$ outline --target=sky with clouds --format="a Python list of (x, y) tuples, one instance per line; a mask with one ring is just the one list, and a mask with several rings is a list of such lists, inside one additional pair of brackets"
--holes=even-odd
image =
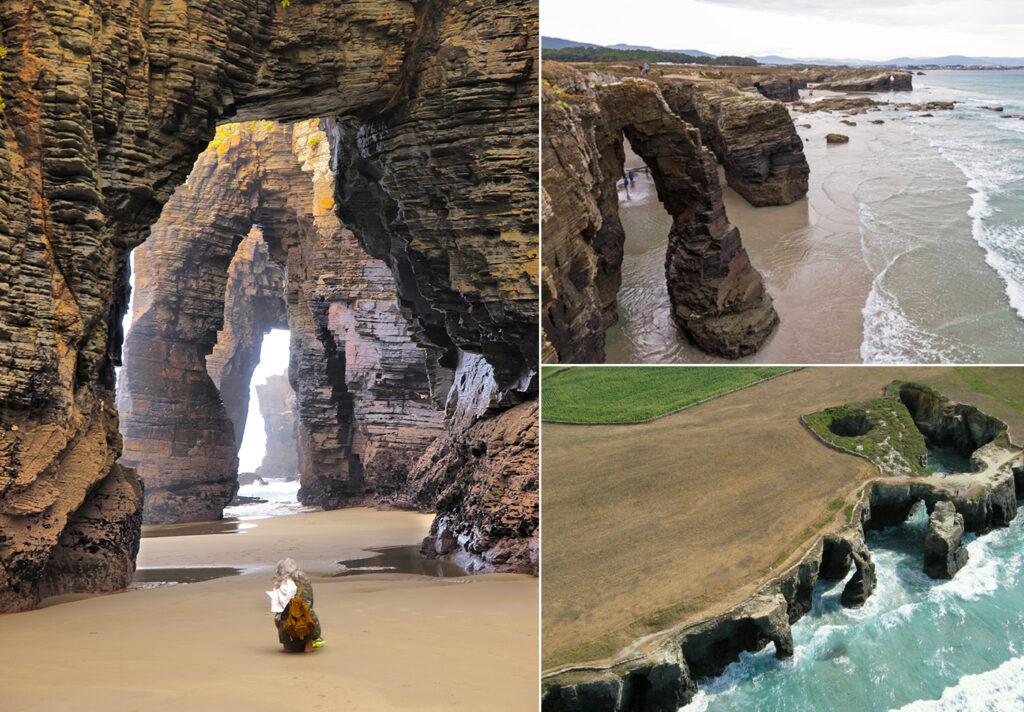
[(776, 55), (801, 58), (851, 58), (879, 61), (905, 56), (920, 57), (956, 54), (999, 57), (1024, 57), (1024, 2), (1020, 0), (848, 0), (839, 3), (825, 0), (541, 0), (541, 34), (597, 44), (627, 43), (669, 49), (697, 49), (715, 54)]

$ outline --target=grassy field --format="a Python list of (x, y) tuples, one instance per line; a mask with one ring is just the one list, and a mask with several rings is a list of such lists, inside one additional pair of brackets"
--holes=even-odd
[(588, 423), (619, 423), (643, 421), (675, 411), (692, 404), (778, 375), (792, 369), (781, 367), (543, 367), (543, 398), (542, 417), (547, 420)]
[[(849, 521), (858, 487), (880, 473), (869, 461), (826, 448), (800, 421), (800, 417), (820, 410), (880, 398), (886, 386), (896, 379), (926, 384), (956, 402), (970, 403), (1008, 423), (1013, 442), (1024, 442), (1024, 368), (977, 369), (932, 367), (886, 367), (806, 368), (642, 425), (544, 425), (544, 547), (542, 653), (544, 669), (608, 659), (630, 642), (672, 624), (706, 619), (743, 600), (826, 528)], [(581, 368), (571, 368), (551, 377), (552, 383)], [(551, 396), (546, 372), (544, 401)]]

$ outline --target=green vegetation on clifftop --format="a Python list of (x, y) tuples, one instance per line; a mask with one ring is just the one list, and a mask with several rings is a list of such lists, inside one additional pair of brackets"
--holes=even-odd
[(542, 371), (542, 417), (546, 420), (587, 423), (639, 422), (667, 414), (706, 399), (777, 376), (793, 369), (782, 367), (660, 367), (656, 366), (604, 367), (544, 367)]
[[(931, 471), (927, 466), (927, 449), (924, 437), (914, 424), (911, 414), (898, 398), (890, 395), (882, 398), (832, 407), (804, 416), (802, 421), (821, 439), (839, 449), (862, 456), (874, 463), (885, 475), (930, 475)], [(858, 427), (865, 432), (858, 432)]]

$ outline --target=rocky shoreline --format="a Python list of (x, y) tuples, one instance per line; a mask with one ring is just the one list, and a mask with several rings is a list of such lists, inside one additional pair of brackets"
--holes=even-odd
[[(662, 204), (674, 218), (664, 262), (674, 324), (703, 350), (732, 359), (754, 352), (768, 337), (779, 320), (758, 271), (751, 265), (736, 228), (727, 221), (715, 163), (716, 154), (727, 166), (727, 178), (758, 201), (790, 201), (806, 192), (806, 166), (801, 143), (781, 104), (751, 95), (735, 96), (720, 85), (629, 78), (603, 83), (600, 73), (591, 78), (568, 66), (549, 62), (543, 65), (542, 222), (547, 245), (542, 258), (542, 355), (545, 363), (604, 361), (604, 332), (616, 321), (625, 234), (618, 217), (617, 181), (623, 176), (624, 138), (648, 166)], [(750, 141), (745, 127), (761, 123), (769, 128), (764, 138)]]
[[(686, 338), (706, 353), (732, 359), (755, 353), (772, 334), (779, 319), (758, 269), (750, 263), (739, 233), (726, 216), (715, 164), (722, 166), (726, 182), (752, 207), (788, 205), (807, 195), (809, 168), (794, 121), (794, 112), (839, 111), (855, 114), (878, 110), (883, 103), (866, 97), (839, 97), (811, 103), (801, 99), (801, 90), (810, 88), (845, 93), (911, 91), (911, 73), (815, 68), (748, 73), (721, 68), (637, 77), (624, 67), (597, 65), (566, 65), (548, 61), (542, 67), (543, 176), (542, 217), (546, 248), (543, 255), (543, 360), (547, 363), (604, 362), (604, 334), (618, 319), (617, 300), (626, 235), (619, 220), (617, 183), (624, 175), (623, 137), (646, 164), (662, 204), (673, 219), (664, 261), (673, 322)], [(948, 102), (932, 102), (926, 105), (900, 104), (900, 108), (923, 111), (953, 108)], [(639, 128), (656, 126), (656, 135), (643, 136)], [(849, 140), (836, 134), (835, 142)]]
[[(925, 570), (947, 579), (966, 561), (958, 542), (963, 532), (983, 533), (1007, 525), (1017, 515), (1017, 498), (1024, 496), (1024, 468), (1020, 447), (1009, 442), (1005, 424), (992, 418), (1002, 428), (981, 438), (991, 438), (972, 452), (970, 473), (894, 476), (883, 469), (880, 477), (860, 486), (854, 503), (830, 518), (845, 517), (815, 537), (800, 559), (765, 583), (748, 599), (722, 615), (688, 625), (672, 627), (635, 641), (609, 664), (569, 666), (543, 674), (543, 712), (582, 712), (586, 710), (673, 712), (694, 699), (698, 679), (718, 676), (744, 652), (755, 652), (774, 642), (777, 658), (793, 656), (791, 626), (810, 610), (817, 580), (841, 580), (854, 570), (840, 597), (844, 606), (863, 605), (875, 588), (875, 567), (865, 540), (865, 531), (902, 523), (922, 501), (932, 516), (923, 562)], [(944, 417), (964, 407), (926, 393), (911, 411), (918, 429), (932, 442), (940, 441)]]

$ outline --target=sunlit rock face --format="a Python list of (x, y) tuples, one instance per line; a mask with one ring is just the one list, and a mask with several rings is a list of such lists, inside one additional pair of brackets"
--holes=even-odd
[[(230, 263), (223, 308), (224, 312), (223, 324), (212, 351), (206, 358), (206, 369), (218, 391), (234, 430), (236, 449), (241, 445), (248, 412), (251, 376), (261, 356), (262, 337), (272, 329), (288, 329), (287, 309), (284, 298), (284, 272), (281, 266), (271, 258), (260, 228), (254, 226), (238, 246)], [(141, 300), (147, 297), (144, 289), (137, 289), (135, 296)], [(145, 253), (145, 245), (139, 251)]]
[[(537, 2), (463, 3), (446, 0), (416, 5), (396, 0), (304, 0), (285, 7), (275, 0), (186, 0), (172, 4), (122, 0), (35, 3), (13, 0), (0, 9), (5, 49), (0, 117), (0, 285), (0, 611), (20, 610), (37, 602), (48, 561), (66, 558), (72, 523), (85, 517), (113, 553), (85, 576), (68, 567), (48, 578), (47, 591), (116, 589), (130, 574), (138, 523), (133, 507), (140, 484), (131, 469), (114, 465), (121, 452), (114, 402), (114, 367), (120, 364), (121, 320), (127, 301), (127, 254), (146, 239), (171, 193), (182, 184), (222, 120), (296, 120), (328, 116), (364, 137), (352, 144), (388, 198), (388, 220), (375, 230), (351, 222), (358, 240), (384, 261), (399, 287), (401, 309), (415, 321), (416, 339), (453, 355), (455, 347), (487, 356), (504, 388), (535, 370), (537, 135), (536, 107)], [(224, 440), (226, 415), (212, 431), (193, 425), (219, 455), (233, 447), (234, 436)], [(237, 225), (240, 241), (254, 223)], [(177, 362), (205, 357), (193, 351)]]
[[(296, 395), (298, 458), (302, 503), (327, 507), (379, 501), (405, 489), (407, 471), (440, 432), (443, 416), (429, 400), (426, 352), (413, 341), (411, 326), (398, 308), (394, 279), (384, 264), (366, 254), (333, 214), (333, 182), (325, 135), (312, 120), (292, 126), (261, 122), (223, 126), (187, 181), (168, 202), (148, 241), (135, 252), (136, 296), (133, 323), (127, 339), (120, 400), (125, 440), (123, 463), (136, 468), (145, 483), (145, 518), (153, 523), (216, 519), (237, 488), (237, 454), (248, 406), (248, 389), (264, 334), (275, 328), (292, 329), (291, 379)], [(244, 224), (258, 224), (261, 228), (239, 232)]]

